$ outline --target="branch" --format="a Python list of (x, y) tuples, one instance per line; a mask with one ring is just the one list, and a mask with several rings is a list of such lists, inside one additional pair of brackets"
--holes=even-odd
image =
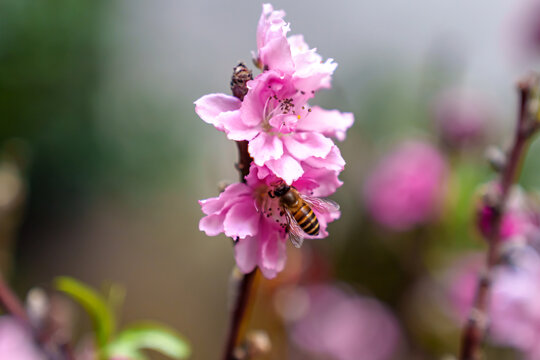
[(501, 224), (511, 188), (516, 182), (521, 171), (521, 166), (529, 144), (529, 140), (538, 128), (535, 119), (530, 119), (528, 105), (531, 92), (537, 81), (536, 76), (530, 76), (518, 84), (518, 88), (520, 99), (517, 124), (513, 141), (509, 156), (500, 176), (500, 193), (493, 207), (494, 215), (490, 220), (489, 231), (487, 238), (488, 248), (484, 273), (479, 278), (475, 298), (467, 323), (463, 331), (460, 356), (460, 360), (478, 360), (482, 358), (482, 343), (485, 337), (487, 328), (489, 300), (492, 283), (493, 271), (499, 260), (501, 243), (500, 234)]
[[(234, 350), (242, 343), (251, 307), (253, 303), (253, 295), (256, 285), (259, 271), (256, 269), (248, 274), (240, 274), (241, 278), (232, 285), (238, 287), (235, 293), (235, 297), (233, 301), (233, 308), (231, 313), (230, 326), (223, 357), (223, 360), (235, 360)], [(231, 90), (234, 96), (242, 101), (247, 93), (247, 81), (252, 80), (252, 72), (242, 63), (240, 63), (234, 68), (231, 83)], [(239, 160), (236, 167), (240, 174), (240, 182), (246, 183), (245, 178), (248, 174), (252, 159), (248, 151), (248, 141), (238, 141), (237, 145), (239, 153)]]

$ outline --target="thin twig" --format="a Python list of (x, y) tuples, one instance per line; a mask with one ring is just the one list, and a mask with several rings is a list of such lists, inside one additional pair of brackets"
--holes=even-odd
[[(239, 288), (235, 292), (236, 296), (233, 302), (233, 308), (231, 314), (230, 326), (223, 357), (224, 360), (235, 360), (234, 351), (241, 344), (244, 337), (255, 290), (258, 276), (258, 268), (248, 274), (241, 275), (241, 279), (237, 282)], [(231, 83), (232, 94), (242, 101), (247, 92), (247, 81), (252, 80), (252, 73), (242, 62), (234, 68)], [(239, 160), (236, 167), (240, 174), (240, 181), (245, 183), (245, 178), (248, 174), (252, 159), (248, 151), (248, 141), (237, 141), (239, 156)]]
[(528, 78), (518, 84), (520, 99), (517, 125), (513, 142), (507, 162), (500, 176), (500, 195), (493, 208), (494, 214), (490, 221), (487, 239), (488, 249), (486, 256), (486, 266), (483, 274), (479, 277), (473, 306), (468, 320), (463, 331), (460, 356), (460, 360), (478, 360), (482, 358), (482, 344), (487, 330), (489, 300), (492, 283), (492, 273), (499, 260), (501, 243), (500, 238), (500, 232), (501, 224), (508, 198), (512, 187), (519, 177), (521, 166), (527, 150), (530, 139), (536, 129), (528, 117), (528, 102), (531, 90), (532, 84), (535, 79)]
[(259, 271), (257, 269), (247, 274), (242, 274), (242, 278), (238, 282), (237, 294), (234, 303), (234, 308), (232, 309), (231, 316), (229, 333), (226, 344), (223, 360), (237, 360), (234, 354), (236, 348), (242, 344), (245, 334), (250, 311), (254, 301), (253, 295), (254, 295), (259, 276)]

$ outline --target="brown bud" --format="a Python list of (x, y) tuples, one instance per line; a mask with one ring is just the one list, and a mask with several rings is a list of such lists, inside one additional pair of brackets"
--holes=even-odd
[(231, 90), (234, 96), (243, 101), (244, 98), (248, 91), (247, 82), (253, 79), (252, 71), (243, 63), (241, 62), (236, 66), (234, 67), (230, 85), (231, 86)]

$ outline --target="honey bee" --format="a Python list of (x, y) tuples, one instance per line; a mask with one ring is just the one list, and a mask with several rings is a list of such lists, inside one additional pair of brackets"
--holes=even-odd
[(319, 233), (320, 227), (318, 219), (313, 210), (314, 209), (319, 213), (327, 213), (339, 210), (339, 205), (333, 201), (326, 199), (318, 198), (301, 194), (294, 188), (285, 184), (281, 184), (267, 194), (272, 198), (279, 197), (279, 203), (287, 220), (286, 228), (289, 234), (289, 238), (295, 247), (299, 248), (302, 245), (304, 238), (316, 237)]

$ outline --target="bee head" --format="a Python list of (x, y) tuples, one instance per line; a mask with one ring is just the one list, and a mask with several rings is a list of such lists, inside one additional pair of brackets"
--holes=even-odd
[(280, 184), (282, 185), (277, 186), (274, 191), (274, 195), (278, 197), (282, 197), (283, 196), (290, 190), (290, 186), (289, 186), (285, 184)]

